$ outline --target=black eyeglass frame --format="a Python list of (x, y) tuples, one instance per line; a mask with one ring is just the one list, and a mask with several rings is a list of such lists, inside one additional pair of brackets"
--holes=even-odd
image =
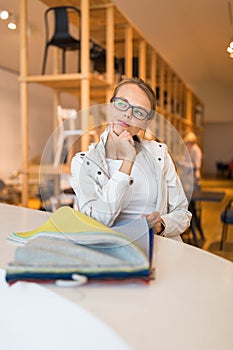
[[(152, 110), (149, 112), (145, 109), (143, 107), (131, 105), (128, 101), (122, 98), (118, 97), (115, 97), (111, 98), (110, 102), (114, 104), (114, 107), (118, 110), (122, 111), (126, 111), (130, 108), (132, 108), (132, 112), (134, 117), (139, 120), (142, 121), (146, 119), (151, 119)], [(128, 104), (127, 108), (125, 109), (120, 109), (116, 107), (114, 103), (116, 100), (120, 100)], [(141, 119), (134, 115), (134, 108), (136, 108), (140, 110), (143, 110), (147, 115), (142, 119)]]

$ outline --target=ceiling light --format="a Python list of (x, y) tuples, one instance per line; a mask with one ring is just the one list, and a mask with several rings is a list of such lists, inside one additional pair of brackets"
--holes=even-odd
[(228, 49), (226, 49), (232, 59), (233, 57), (233, 40), (231, 40), (227, 48)]
[[(228, 9), (229, 19), (230, 25), (233, 25), (233, 16), (232, 5), (230, 1), (228, 1)], [(233, 58), (233, 40), (232, 38), (227, 48), (227, 52), (229, 53), (229, 57), (232, 58)]]
[(9, 12), (6, 10), (2, 10), (0, 13), (0, 19), (4, 20), (8, 19), (9, 15)]
[(9, 19), (8, 20), (8, 25), (7, 23), (8, 29), (13, 30), (14, 30), (18, 27), (17, 26), (15, 18), (15, 14), (10, 12), (9, 11), (0, 9), (0, 19), (5, 20)]
[[(14, 20), (13, 20), (9, 22), (8, 25), (8, 29), (13, 30), (15, 30), (17, 28), (16, 24)], [(233, 53), (233, 50), (232, 51)]]
[[(8, 24), (8, 29), (13, 30), (15, 30), (17, 26), (16, 23), (15, 17), (14, 14), (11, 14), (9, 23)], [(233, 53), (233, 50), (232, 51)]]

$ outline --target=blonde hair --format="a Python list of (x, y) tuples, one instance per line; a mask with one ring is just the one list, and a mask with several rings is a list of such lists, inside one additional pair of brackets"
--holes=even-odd
[(189, 132), (184, 138), (184, 142), (186, 143), (190, 143), (192, 144), (197, 143), (197, 139), (196, 135), (192, 132)]

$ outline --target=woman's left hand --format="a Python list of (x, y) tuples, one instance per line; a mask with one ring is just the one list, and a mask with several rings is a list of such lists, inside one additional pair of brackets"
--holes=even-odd
[(147, 220), (149, 227), (154, 229), (154, 232), (155, 234), (160, 233), (163, 231), (164, 227), (162, 224), (162, 220), (159, 212), (152, 212), (152, 213), (148, 215), (149, 214), (143, 214), (142, 217), (145, 217)]

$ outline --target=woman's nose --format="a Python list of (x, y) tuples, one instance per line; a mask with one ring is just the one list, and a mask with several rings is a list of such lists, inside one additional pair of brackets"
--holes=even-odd
[(128, 110), (124, 112), (124, 117), (128, 119), (132, 119), (133, 113), (132, 108), (129, 108)]

